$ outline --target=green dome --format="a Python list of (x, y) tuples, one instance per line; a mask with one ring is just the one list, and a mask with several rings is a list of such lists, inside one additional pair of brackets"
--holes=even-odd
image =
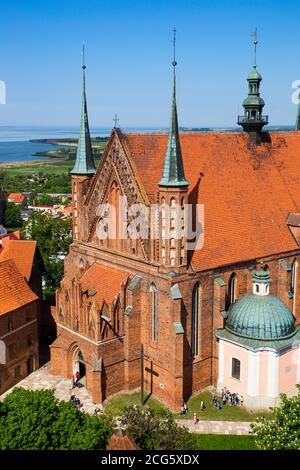
[(296, 331), (294, 322), (294, 318), (286, 304), (277, 297), (273, 295), (263, 295), (247, 294), (230, 306), (228, 312), (225, 327), (228, 331), (237, 335), (249, 338), (267, 340), (282, 339), (293, 335)]
[(247, 80), (262, 80), (262, 77), (258, 71), (257, 72), (256, 66), (253, 66), (253, 68), (249, 74), (247, 78)]

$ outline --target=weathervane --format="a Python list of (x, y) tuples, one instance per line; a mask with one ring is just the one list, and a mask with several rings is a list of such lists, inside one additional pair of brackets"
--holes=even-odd
[(257, 27), (254, 32), (251, 33), (252, 36), (254, 36), (254, 42), (253, 40), (254, 48), (254, 67), (256, 67), (256, 62), (257, 46), (258, 42), (257, 37)]
[(118, 126), (119, 119), (116, 113), (113, 119), (114, 124), (114, 128), (115, 130)]

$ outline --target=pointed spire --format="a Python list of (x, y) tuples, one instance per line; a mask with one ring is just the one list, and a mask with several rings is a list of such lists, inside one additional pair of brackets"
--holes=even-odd
[(81, 123), (77, 151), (75, 166), (71, 172), (72, 175), (93, 175), (96, 171), (93, 157), (89, 127), (86, 97), (85, 74), (86, 65), (85, 64), (85, 48), (83, 44), (82, 54), (83, 56), (83, 63), (82, 67), (83, 73), (83, 81), (82, 104)]
[(180, 143), (176, 99), (176, 76), (175, 69), (177, 64), (176, 59), (176, 31), (174, 28), (173, 33), (174, 33), (173, 40), (174, 55), (172, 64), (173, 68), (173, 93), (171, 117), (167, 149), (165, 159), (162, 179), (159, 183), (159, 186), (173, 187), (184, 186), (188, 186), (189, 182), (185, 179), (183, 162)]
[(299, 84), (299, 88), (298, 103), (298, 109), (296, 123), (295, 129), (296, 131), (300, 131), (300, 86)]

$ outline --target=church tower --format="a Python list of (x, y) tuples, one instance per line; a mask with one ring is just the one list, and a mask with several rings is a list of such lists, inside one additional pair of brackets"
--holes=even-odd
[(248, 96), (243, 102), (244, 112), (244, 116), (238, 116), (238, 124), (242, 126), (244, 131), (248, 133), (252, 143), (259, 145), (262, 139), (262, 128), (268, 124), (268, 116), (262, 114), (263, 109), (265, 104), (264, 100), (260, 96), (260, 85), (263, 78), (257, 70), (256, 59), (256, 51), (258, 42), (257, 39), (257, 34), (255, 31), (254, 49), (254, 64), (252, 69), (247, 78), (248, 84)]
[(73, 238), (78, 241), (79, 237), (79, 232), (80, 230), (78, 216), (82, 202), (90, 183), (92, 176), (96, 173), (92, 150), (88, 118), (86, 95), (85, 72), (86, 67), (85, 62), (85, 50), (83, 45), (83, 66), (82, 64), (83, 76), (82, 107), (80, 133), (78, 143), (75, 165), (71, 172), (72, 178), (72, 190), (73, 212)]
[(167, 147), (164, 164), (162, 178), (159, 184), (159, 203), (161, 207), (160, 230), (160, 252), (159, 259), (163, 270), (170, 271), (181, 271), (185, 270), (187, 264), (186, 241), (186, 208), (188, 192), (188, 182), (185, 177), (179, 134), (176, 98), (176, 75), (175, 71), (177, 63), (175, 59), (175, 50), (176, 30), (174, 30), (174, 37), (173, 41), (174, 49), (174, 56), (172, 64), (173, 68), (173, 92), (171, 118)]

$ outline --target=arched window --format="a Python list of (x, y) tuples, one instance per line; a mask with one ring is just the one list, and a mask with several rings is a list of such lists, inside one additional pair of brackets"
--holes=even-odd
[(195, 357), (199, 355), (200, 345), (200, 330), (201, 310), (202, 294), (202, 290), (201, 286), (198, 282), (193, 288), (192, 297), (192, 355)]
[(298, 263), (296, 258), (295, 257), (292, 263), (291, 277), (290, 282), (290, 290), (293, 295), (293, 301), (292, 312), (295, 316), (296, 295), (297, 285), (298, 265)]
[(237, 277), (235, 273), (232, 273), (229, 280), (228, 287), (227, 299), (226, 306), (226, 311), (236, 300), (237, 280)]
[(292, 263), (291, 269), (290, 280), (290, 290), (294, 295), (296, 286), (297, 266), (297, 259), (295, 258)]
[(151, 314), (152, 330), (152, 341), (157, 341), (158, 331), (158, 292), (156, 287), (153, 283), (150, 287), (150, 310)]

